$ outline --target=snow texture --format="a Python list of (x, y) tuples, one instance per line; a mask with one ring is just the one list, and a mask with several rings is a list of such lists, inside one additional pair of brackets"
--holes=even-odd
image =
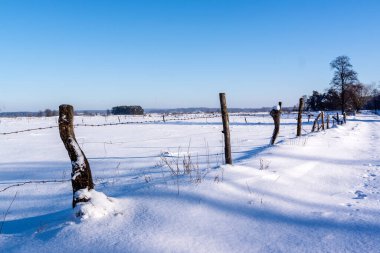
[(75, 217), (79, 217), (83, 220), (91, 218), (100, 218), (111, 214), (116, 215), (121, 213), (116, 210), (116, 200), (112, 198), (107, 197), (104, 193), (94, 190), (90, 190), (86, 189), (82, 189), (75, 192), (75, 197), (81, 199), (85, 199), (89, 201), (85, 202), (79, 202), (74, 209)]
[[(231, 138), (234, 166), (223, 166), (223, 140), (221, 118), (209, 118), (176, 121), (174, 116), (167, 116), (168, 122), (94, 127), (78, 126), (75, 130), (78, 142), (90, 162), (96, 190), (77, 192), (92, 199), (72, 210), (71, 164), (56, 128), (0, 136), (0, 220), (1, 224), (0, 252), (63, 252), (127, 252), (359, 252), (379, 252), (380, 244), (380, 144), (380, 117), (367, 113), (348, 118), (347, 124), (324, 131), (310, 133), (313, 121), (304, 117), (302, 137), (296, 138), (296, 114), (282, 114), (278, 144), (271, 146), (267, 145), (273, 131), (273, 121), (268, 113), (246, 115), (230, 114)], [(57, 117), (45, 118), (1, 118), (0, 129), (3, 132), (57, 125)], [(76, 123), (99, 124), (126, 121), (148, 121), (162, 119), (162, 115), (123, 117), (75, 117)], [(79, 212), (83, 213), (82, 220), (74, 215)], [(203, 115), (181, 115), (189, 118)]]

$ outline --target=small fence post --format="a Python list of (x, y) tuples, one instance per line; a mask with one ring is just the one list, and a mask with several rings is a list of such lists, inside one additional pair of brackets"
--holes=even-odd
[(327, 114), (327, 119), (326, 121), (327, 129), (331, 128), (329, 126), (330, 116), (331, 115)]
[(321, 115), (321, 122), (322, 130), (325, 130), (324, 121), (324, 113), (322, 110)]
[(339, 114), (338, 111), (336, 115), (337, 124), (338, 126), (340, 122), (339, 115)]
[[(316, 125), (318, 124), (319, 125), (318, 121), (320, 116), (321, 116), (321, 114), (320, 112), (314, 121), (312, 128), (312, 132), (316, 131), (315, 130)], [(319, 131), (319, 126), (318, 129)]]
[(162, 115), (163, 121), (165, 124), (165, 115), (164, 114)]
[(270, 143), (272, 145), (274, 145), (276, 139), (279, 133), (280, 124), (281, 108), (282, 104), (280, 101), (279, 104), (277, 108), (276, 107), (271, 110), (270, 114), (272, 117), (274, 121), (274, 125), (275, 125), (272, 137)]
[(304, 101), (303, 103), (303, 98), (300, 98), (299, 101), (298, 117), (297, 120), (297, 137), (301, 136), (302, 122), (302, 115), (303, 107)]
[(86, 196), (76, 195), (77, 191), (85, 189), (90, 190), (94, 188), (93, 180), (92, 178), (90, 166), (86, 157), (77, 142), (74, 131), (73, 123), (74, 111), (72, 105), (59, 105), (59, 131), (61, 139), (62, 140), (70, 158), (72, 166), (71, 180), (72, 184), (73, 192), (73, 198), (72, 207), (74, 208), (77, 203), (91, 201)]
[(223, 124), (223, 131), (222, 131), (224, 135), (225, 147), (224, 146), (225, 160), (226, 164), (228, 164), (232, 165), (231, 146), (230, 139), (229, 120), (225, 95), (225, 93), (219, 93), (219, 97), (220, 101), (222, 118)]
[(343, 115), (343, 120), (346, 125), (346, 112), (344, 112)]

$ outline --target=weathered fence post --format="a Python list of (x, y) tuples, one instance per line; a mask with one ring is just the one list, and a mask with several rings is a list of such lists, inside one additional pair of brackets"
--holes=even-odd
[(321, 124), (322, 130), (325, 130), (324, 123), (324, 113), (322, 110), (321, 115)]
[(304, 101), (303, 103), (303, 98), (300, 98), (299, 101), (298, 117), (297, 120), (297, 136), (301, 136), (302, 122), (302, 115), (303, 107)]
[(74, 132), (73, 121), (74, 111), (72, 105), (59, 105), (59, 128), (60, 136), (62, 140), (70, 158), (72, 166), (71, 180), (72, 184), (73, 192), (73, 200), (72, 205), (74, 209), (77, 203), (83, 202), (87, 202), (91, 199), (76, 193), (80, 190), (90, 190), (94, 188), (94, 186), (89, 163), (85, 155), (78, 144)]
[(279, 104), (276, 109), (276, 107), (275, 107), (271, 110), (270, 114), (272, 117), (274, 121), (274, 125), (275, 125), (272, 137), (270, 143), (272, 145), (274, 145), (276, 139), (279, 133), (280, 124), (281, 108), (282, 103), (280, 101)]
[(327, 129), (331, 128), (329, 126), (330, 116), (331, 115), (327, 114), (327, 121), (326, 119)]
[(343, 115), (343, 120), (346, 125), (346, 112), (344, 112)]
[[(312, 132), (316, 131), (315, 130), (316, 125), (318, 124), (319, 125), (319, 121), (318, 123), (319, 118), (321, 115), (321, 114), (320, 112), (314, 121), (312, 128)], [(319, 131), (319, 126), (318, 128)]]
[(339, 115), (339, 114), (338, 111), (336, 115), (337, 124), (338, 126), (340, 122)]
[(225, 93), (219, 93), (220, 103), (221, 107), (221, 111), (223, 124), (223, 131), (222, 131), (224, 135), (225, 146), (224, 150), (225, 154), (225, 160), (226, 164), (231, 164), (232, 166), (231, 146), (230, 139), (229, 120), (225, 95)]
[(165, 119), (165, 115), (162, 115), (163, 120), (164, 124), (166, 122)]

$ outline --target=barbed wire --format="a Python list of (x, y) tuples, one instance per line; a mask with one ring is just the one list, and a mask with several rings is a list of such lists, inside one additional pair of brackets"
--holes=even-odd
[[(220, 117), (221, 116), (214, 115), (212, 116), (208, 116), (184, 118), (170, 118), (163, 120), (159, 120), (139, 121), (115, 122), (109, 123), (96, 124), (82, 123), (78, 124), (74, 124), (74, 127), (91, 127), (112, 126), (120, 125), (139, 124), (147, 124), (164, 123), (170, 121), (182, 121), (198, 119), (207, 119)], [(0, 132), (0, 135), (7, 135), (20, 133), (27, 132), (56, 128), (60, 127), (58, 125), (54, 125), (54, 126), (41, 127), (14, 131), (8, 132)]]
[[(140, 124), (153, 124), (164, 123), (170, 121), (184, 121), (198, 119), (208, 119), (217, 118), (221, 116), (218, 114), (213, 114), (213, 115), (197, 117), (177, 118), (170, 118), (159, 120), (137, 121), (115, 122), (98, 124), (84, 123), (74, 124), (74, 127), (92, 127), (113, 126), (121, 125)], [(57, 125), (53, 125), (55, 126), (51, 126), (34, 128), (20, 130), (7, 132), (0, 132), (0, 135), (8, 135), (21, 133), (35, 131), (50, 129), (56, 128), (60, 127)], [(230, 116), (234, 117), (245, 116), (257, 116), (261, 117), (269, 116), (269, 113), (268, 115), (264, 114), (231, 114)], [(289, 115), (285, 118), (289, 119)]]

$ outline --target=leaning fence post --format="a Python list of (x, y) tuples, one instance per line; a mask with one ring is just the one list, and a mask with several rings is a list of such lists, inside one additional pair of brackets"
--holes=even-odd
[(70, 158), (72, 166), (71, 180), (72, 184), (73, 192), (73, 200), (72, 205), (74, 209), (77, 203), (83, 202), (87, 202), (90, 200), (88, 197), (76, 193), (80, 190), (90, 190), (94, 188), (94, 186), (89, 163), (85, 155), (78, 144), (74, 132), (73, 121), (74, 111), (72, 105), (59, 105), (59, 128), (60, 136), (62, 140)]
[(281, 108), (281, 102), (279, 102), (279, 105), (271, 110), (270, 114), (272, 117), (274, 121), (274, 125), (275, 125), (272, 137), (270, 143), (272, 145), (274, 145), (276, 139), (279, 133), (280, 124)]
[[(315, 130), (316, 125), (320, 123), (318, 123), (319, 118), (321, 115), (321, 114), (320, 112), (314, 121), (312, 128), (312, 132), (316, 131)], [(319, 131), (319, 126), (318, 129)]]
[(225, 160), (226, 164), (231, 164), (232, 166), (231, 146), (230, 139), (229, 120), (225, 95), (225, 93), (219, 93), (220, 103), (221, 107), (221, 111), (223, 124), (223, 130), (225, 145), (224, 151), (225, 155)]
[(298, 117), (297, 120), (297, 136), (301, 136), (302, 123), (302, 119), (303, 103), (303, 98), (300, 98), (299, 101)]

